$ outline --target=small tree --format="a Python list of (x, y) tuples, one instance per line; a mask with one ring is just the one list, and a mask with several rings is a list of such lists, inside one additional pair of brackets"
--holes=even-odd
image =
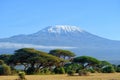
[(100, 61), (95, 58), (88, 56), (79, 56), (81, 57), (77, 57), (73, 59), (73, 62), (77, 63), (82, 65), (83, 69), (90, 68), (90, 67), (94, 68), (95, 67), (99, 64), (100, 64)]
[(20, 80), (27, 80), (25, 77), (25, 72), (20, 72), (18, 73), (19, 79)]

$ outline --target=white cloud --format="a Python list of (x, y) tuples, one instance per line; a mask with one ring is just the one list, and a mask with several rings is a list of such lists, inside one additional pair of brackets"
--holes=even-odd
[(4, 42), (0, 42), (0, 48), (7, 48), (5, 49), (10, 48), (32, 48), (45, 49), (57, 49), (55, 48), (64, 49), (71, 49), (76, 48), (78, 47), (65, 46), (45, 46), (41, 45), (27, 44), (16, 43)]

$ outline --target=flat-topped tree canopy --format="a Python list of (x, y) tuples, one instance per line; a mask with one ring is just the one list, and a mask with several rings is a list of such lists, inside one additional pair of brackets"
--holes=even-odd
[(45, 52), (36, 50), (32, 48), (22, 48), (17, 50), (16, 50), (14, 54), (11, 58), (12, 62), (16, 64), (21, 63), (19, 64), (28, 65), (32, 65), (30, 66), (35, 67), (36, 64), (39, 68), (42, 67), (46, 67), (53, 66), (59, 64), (62, 60), (63, 62), (63, 60), (55, 56), (49, 54)]
[(70, 58), (75, 56), (76, 55), (72, 52), (68, 50), (59, 49), (56, 49), (52, 50), (48, 53), (51, 54), (60, 58), (66, 59), (66, 58), (70, 59)]
[(100, 62), (98, 59), (88, 56), (79, 56), (81, 57), (77, 57), (73, 59), (73, 63), (74, 62), (82, 64), (83, 68), (86, 68), (88, 66), (94, 66), (101, 63)]

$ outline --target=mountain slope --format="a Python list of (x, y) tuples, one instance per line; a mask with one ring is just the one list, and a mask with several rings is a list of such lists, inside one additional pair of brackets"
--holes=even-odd
[[(103, 38), (92, 34), (83, 30), (78, 27), (74, 26), (62, 25), (59, 25), (55, 26), (50, 26), (43, 29), (35, 33), (28, 35), (19, 35), (8, 38), (0, 39), (0, 42), (4, 42), (4, 43), (7, 42), (15, 44), (15, 43), (20, 44), (29, 44), (36, 45), (53, 46), (62, 46), (61, 48), (65, 46), (70, 47), (75, 47), (73, 48), (67, 48), (69, 49), (76, 53), (78, 55), (88, 55), (96, 57), (103, 59), (103, 58), (108, 59), (110, 59), (110, 57), (113, 59), (119, 59), (120, 55), (119, 57), (120, 47), (120, 41), (115, 41)], [(116, 56), (114, 57), (109, 56), (109, 54), (113, 56)], [(45, 49), (41, 48), (38, 49), (41, 49), (46, 50), (46, 47)], [(51, 49), (52, 48), (47, 48), (47, 50)], [(57, 47), (55, 48), (59, 48), (61, 47)], [(5, 44), (1, 44), (3, 45)], [(26, 47), (25, 45), (24, 47)], [(4, 47), (3, 48), (4, 50)], [(15, 50), (15, 47), (14, 48)]]

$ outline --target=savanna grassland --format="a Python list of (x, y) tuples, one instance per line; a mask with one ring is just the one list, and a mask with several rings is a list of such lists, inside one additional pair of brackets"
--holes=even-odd
[[(71, 51), (58, 49), (52, 50), (48, 53), (36, 50), (37, 49), (29, 48), (24, 48), (14, 51), (16, 52), (12, 55), (5, 55), (7, 54), (0, 55), (0, 80), (25, 80), (26, 77), (26, 80), (120, 80), (120, 65), (115, 65), (110, 63), (106, 61), (102, 61), (92, 57), (88, 56), (79, 56), (75, 57), (75, 54), (72, 52)], [(17, 70), (15, 67), (20, 65), (24, 65), (23, 70)], [(8, 76), (1, 76), (3, 75), (10, 75)], [(40, 74), (38, 75), (35, 74)]]
[[(93, 73), (88, 76), (76, 76), (78, 75), (74, 76), (62, 75), (26, 75), (27, 80), (120, 80), (120, 73)], [(14, 80), (18, 79), (18, 76), (0, 76), (0, 80)]]

